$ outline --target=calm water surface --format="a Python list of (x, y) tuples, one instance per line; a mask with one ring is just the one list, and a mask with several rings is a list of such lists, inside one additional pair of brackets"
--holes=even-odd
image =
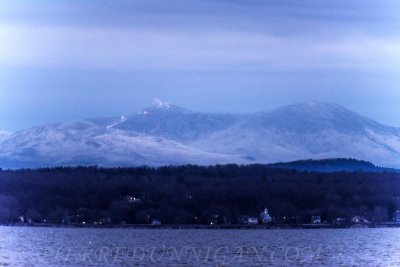
[(98, 229), (52, 228), (0, 227), (0, 266), (400, 266), (400, 229), (341, 229), (307, 230), (179, 230), (157, 229)]

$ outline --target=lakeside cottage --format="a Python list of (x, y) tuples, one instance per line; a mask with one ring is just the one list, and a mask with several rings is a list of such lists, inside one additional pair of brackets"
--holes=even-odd
[(253, 217), (248, 217), (247, 224), (250, 225), (257, 225), (259, 223), (257, 218)]
[(367, 218), (363, 216), (360, 216), (356, 215), (358, 216), (353, 216), (351, 220), (351, 225), (352, 227), (357, 226), (366, 226), (371, 224), (371, 223)]
[(238, 224), (247, 225), (267, 224), (268, 224), (272, 222), (272, 218), (269, 214), (269, 212), (267, 208), (265, 208), (263, 212), (260, 213), (258, 217), (254, 217), (246, 215), (242, 215), (237, 217), (237, 222)]
[(312, 216), (311, 219), (311, 223), (314, 224), (321, 224), (321, 217), (319, 216)]
[(156, 226), (160, 226), (161, 225), (161, 221), (157, 219), (153, 219), (151, 223), (151, 225)]
[(228, 224), (228, 221), (226, 217), (219, 214), (214, 214), (212, 215), (211, 216), (210, 221), (210, 225), (217, 225)]
[(393, 222), (395, 222), (400, 223), (400, 210), (397, 210), (393, 213), (392, 218)]
[(336, 219), (335, 217), (332, 224), (336, 226), (345, 226), (347, 221), (346, 218), (341, 217), (337, 217)]
[(267, 224), (272, 222), (272, 218), (269, 214), (269, 212), (267, 208), (265, 208), (263, 212), (260, 213), (259, 218), (259, 219), (262, 224)]

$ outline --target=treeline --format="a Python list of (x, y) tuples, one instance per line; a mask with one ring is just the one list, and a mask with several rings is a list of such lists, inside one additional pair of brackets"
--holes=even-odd
[(355, 172), (359, 171), (366, 172), (400, 172), (400, 170), (396, 169), (377, 166), (367, 161), (355, 159), (347, 158), (335, 158), (331, 159), (311, 160), (313, 159), (288, 162), (269, 164), (268, 166), (273, 168), (288, 169), (295, 169), (299, 171), (329, 172), (335, 172), (346, 171)]
[(329, 222), (338, 217), (350, 218), (355, 215), (361, 215), (375, 221), (387, 221), (400, 204), (400, 173), (335, 172), (331, 173), (300, 172), (293, 170), (274, 169), (261, 165), (240, 166), (228, 165), (207, 167), (189, 166), (152, 168), (145, 167), (133, 168), (114, 168), (110, 169), (93, 167), (60, 168), (29, 170), (0, 170), (0, 222), (5, 223), (17, 222), (22, 219), (34, 222), (65, 223), (99, 222), (115, 224), (126, 223), (150, 223), (154, 219), (158, 219), (164, 224), (208, 224), (212, 216), (218, 214), (226, 222), (235, 223), (240, 215), (257, 216), (266, 206), (276, 221), (285, 218), (295, 218), (300, 222), (309, 222), (311, 216), (318, 215)]

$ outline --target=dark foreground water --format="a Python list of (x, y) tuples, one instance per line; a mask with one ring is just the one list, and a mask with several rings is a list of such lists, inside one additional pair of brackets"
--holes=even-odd
[(98, 229), (52, 228), (0, 227), (0, 266), (187, 266), (340, 266), (400, 266), (400, 229), (338, 229), (310, 230), (179, 230), (157, 229)]

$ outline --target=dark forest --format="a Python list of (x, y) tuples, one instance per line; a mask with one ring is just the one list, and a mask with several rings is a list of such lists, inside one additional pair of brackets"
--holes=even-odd
[(205, 167), (186, 165), (188, 166), (152, 168), (148, 167), (126, 168), (68, 167), (38, 169), (34, 170), (0, 170), (0, 223), (9, 223), (18, 222), (21, 217), (34, 223), (42, 222), (71, 224), (75, 223), (130, 224), (146, 224), (155, 219), (159, 220), (164, 224), (209, 224), (211, 217), (217, 214), (227, 223), (236, 224), (238, 217), (244, 215), (256, 217), (266, 206), (275, 221), (281, 221), (285, 218), (291, 218), (299, 222), (308, 223), (312, 215), (319, 215), (325, 221), (330, 222), (338, 217), (349, 218), (356, 215), (367, 216), (369, 220), (377, 222), (391, 220), (391, 214), (398, 208), (400, 197), (400, 174), (392, 172), (339, 172), (323, 173), (270, 168), (265, 165), (252, 165), (248, 166), (228, 165)]

